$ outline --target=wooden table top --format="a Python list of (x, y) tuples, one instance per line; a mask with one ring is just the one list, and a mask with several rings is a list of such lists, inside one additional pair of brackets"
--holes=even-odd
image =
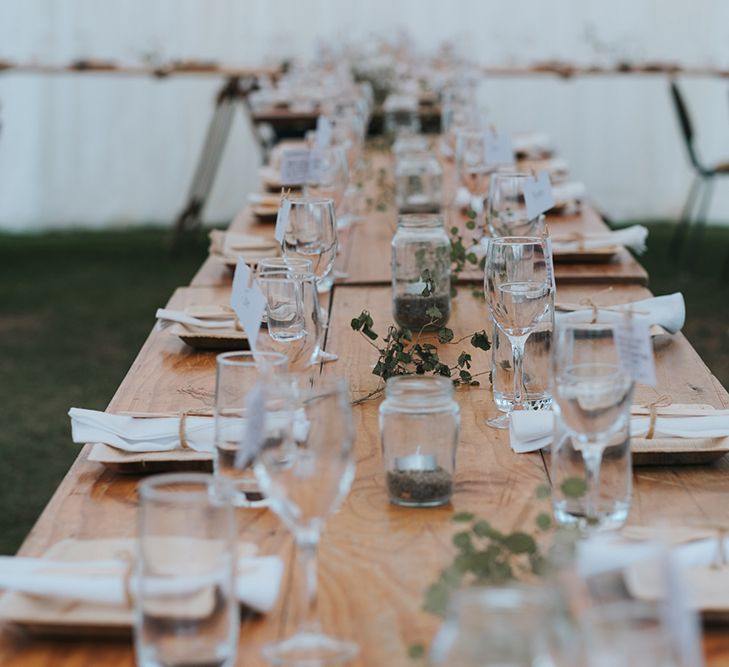
[[(341, 233), (343, 237), (342, 249), (337, 268), (349, 274), (348, 278), (337, 281), (342, 284), (365, 285), (389, 284), (391, 279), (390, 260), (390, 244), (397, 225), (397, 213), (394, 205), (381, 190), (377, 184), (379, 173), (383, 171), (385, 180), (391, 187), (394, 181), (393, 162), (389, 155), (381, 152), (370, 152), (363, 187), (363, 198), (374, 203), (363, 218)], [(581, 284), (587, 281), (606, 285), (621, 284), (648, 285), (647, 272), (624, 247), (611, 262), (603, 263), (556, 263), (555, 278), (559, 284)], [(547, 219), (551, 234), (556, 235), (575, 233), (600, 233), (608, 229), (600, 214), (586, 201), (578, 214), (565, 215), (549, 214)], [(442, 159), (444, 174), (444, 199), (443, 214), (446, 227), (457, 226), (464, 230), (464, 244), (470, 243), (473, 234), (463, 227), (466, 219), (462, 212), (449, 206), (455, 190), (454, 169), (452, 162)], [(190, 283), (194, 286), (230, 284), (231, 274), (213, 258), (208, 258)], [(268, 222), (259, 222), (249, 207), (245, 207), (235, 218), (230, 227), (231, 231), (253, 233), (273, 237), (275, 224)], [(460, 277), (463, 282), (480, 283), (483, 279), (483, 273), (477, 270), (464, 270)], [(385, 203), (385, 210), (376, 210), (379, 203)]]
[[(533, 494), (537, 485), (549, 482), (548, 461), (541, 453), (517, 455), (510, 451), (506, 433), (486, 427), (485, 420), (497, 413), (487, 385), (456, 390), (463, 417), (452, 505), (428, 510), (398, 508), (388, 504), (381, 458), (376, 399), (354, 407), (357, 473), (350, 493), (340, 511), (328, 520), (320, 551), (320, 614), (325, 630), (359, 642), (362, 653), (352, 665), (412, 665), (405, 652), (411, 643), (431, 640), (438, 621), (421, 610), (424, 590), (451, 558), (452, 511), (471, 510), (505, 531), (529, 525), (539, 508)], [(86, 459), (90, 446), (85, 446), (18, 553), (37, 557), (62, 538), (130, 537), (135, 533), (138, 475), (118, 475)], [(178, 411), (212, 405), (215, 353), (193, 351), (167, 330), (153, 330), (110, 403), (109, 410)], [(664, 519), (677, 524), (696, 521), (727, 522), (729, 509), (725, 499), (729, 486), (727, 457), (710, 466), (636, 468), (634, 475), (634, 492), (629, 524), (642, 525)], [(336, 284), (330, 298), (330, 321), (325, 348), (340, 355), (339, 361), (325, 366), (325, 372), (345, 375), (355, 399), (377, 387), (378, 378), (371, 373), (376, 351), (350, 327), (350, 319), (368, 308), (381, 332), (392, 319), (389, 274), (376, 285), (356, 284), (359, 272), (368, 270), (358, 253), (344, 256), (354, 284)], [(6, 625), (0, 628), (0, 663), (5, 667), (51, 666), (56, 667), (129, 667), (135, 663), (130, 642), (78, 638), (73, 641), (35, 638)], [(671, 344), (656, 351), (658, 387), (637, 389), (636, 402), (647, 402), (666, 392), (676, 401), (729, 407), (729, 396), (682, 334), (677, 334)], [(243, 624), (237, 665), (264, 665), (257, 649), (291, 629), (297, 586), (286, 576), (276, 608), (263, 619)], [(240, 538), (256, 543), (261, 553), (278, 553), (291, 563), (291, 537), (272, 513), (264, 510), (238, 510)], [(213, 271), (209, 259), (188, 288), (178, 288), (167, 305), (173, 309), (200, 303), (223, 303), (229, 299), (230, 274)], [(486, 327), (485, 306), (465, 284), (460, 289), (449, 325), (458, 337)], [(383, 213), (355, 226), (350, 240), (383, 245), (392, 229)], [(706, 632), (705, 647), (710, 667), (729, 666), (729, 639), (726, 632)], [(605, 305), (645, 298), (651, 294), (643, 286), (614, 283), (614, 289), (600, 296)], [(576, 302), (602, 287), (590, 281), (580, 285), (558, 284), (558, 300)], [(489, 353), (471, 349), (475, 372), (489, 369)], [(455, 358), (464, 345), (443, 347), (442, 358)], [(375, 261), (374, 252), (360, 254)]]

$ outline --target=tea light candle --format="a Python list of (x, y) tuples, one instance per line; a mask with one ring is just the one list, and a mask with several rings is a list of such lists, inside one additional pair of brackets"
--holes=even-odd
[(437, 469), (437, 459), (435, 455), (423, 455), (419, 453), (395, 458), (395, 469), (399, 471), (431, 471)]

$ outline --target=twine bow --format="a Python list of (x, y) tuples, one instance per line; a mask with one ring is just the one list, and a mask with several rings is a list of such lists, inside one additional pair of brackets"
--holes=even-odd
[(644, 407), (650, 409), (650, 420), (648, 429), (645, 438), (650, 440), (654, 437), (657, 418), (657, 409), (663, 407), (667, 407), (672, 404), (672, 399), (668, 394), (663, 394), (652, 402), (643, 406)]

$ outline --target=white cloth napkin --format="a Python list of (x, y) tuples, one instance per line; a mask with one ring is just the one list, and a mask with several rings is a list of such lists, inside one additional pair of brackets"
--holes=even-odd
[[(127, 589), (125, 580), (128, 564), (119, 560), (87, 561), (50, 561), (45, 559), (8, 556), (0, 556), (0, 589), (10, 590), (35, 595), (81, 602), (118, 606), (127, 606)], [(277, 599), (283, 573), (283, 562), (278, 556), (254, 557), (248, 556), (237, 560), (236, 595), (239, 602), (256, 611), (263, 613), (270, 611)], [(134, 584), (133, 577), (128, 590), (133, 594)]]
[[(553, 412), (549, 410), (511, 412), (509, 432), (511, 449), (517, 453), (524, 453), (538, 450), (552, 443), (553, 427)], [(685, 438), (692, 439), (729, 437), (729, 416), (723, 415), (717, 416), (709, 414), (700, 416), (685, 416), (657, 415), (654, 438)], [(650, 416), (632, 416), (630, 422), (630, 432), (632, 437), (644, 437), (648, 431)]]
[[(71, 418), (72, 434), (72, 441), (77, 444), (94, 443), (102, 443), (123, 451), (136, 453), (170, 451), (180, 448), (180, 416), (162, 417), (135, 417), (77, 408), (71, 408), (68, 413)], [(185, 417), (184, 429), (186, 442), (190, 449), (200, 452), (213, 452), (215, 421), (212, 416), (198, 416), (190, 415)], [(307, 439), (309, 426), (305, 411), (300, 408), (294, 414), (293, 435), (296, 440), (303, 441)], [(236, 433), (243, 432), (244, 426), (227, 418), (222, 427), (230, 428)], [(279, 416), (274, 413), (267, 413), (273, 427), (277, 418), (284, 420), (289, 416)]]
[(234, 317), (223, 319), (205, 319), (193, 316), (181, 311), (161, 308), (157, 310), (155, 315), (156, 319), (162, 322), (174, 322), (205, 329), (228, 329), (236, 327), (236, 320)]
[[(644, 322), (649, 326), (658, 325), (670, 333), (673, 334), (681, 330), (685, 321), (685, 302), (682, 294), (679, 292), (652, 298), (598, 309), (598, 321), (602, 323), (616, 321), (624, 317), (624, 312), (631, 310), (635, 319)], [(557, 303), (555, 317), (557, 322), (564, 321), (590, 321), (594, 312), (590, 308), (578, 309), (568, 312), (559, 312), (561, 304)], [(595, 299), (599, 302), (599, 296)]]
[(513, 143), (514, 149), (517, 154), (529, 156), (539, 156), (544, 154), (553, 152), (554, 147), (552, 139), (548, 134), (540, 132), (535, 132), (531, 133), (519, 134), (513, 137)]
[(583, 200), (587, 193), (587, 189), (584, 183), (577, 181), (569, 181), (552, 185), (552, 192), (555, 203), (558, 206), (574, 201), (578, 201)]
[(483, 210), (483, 202), (481, 198), (472, 195), (467, 188), (460, 186), (457, 190), (454, 199), (453, 204), (455, 208), (464, 209), (469, 207), (477, 213), (481, 213)]
[[(71, 408), (68, 413), (71, 419), (73, 442), (80, 444), (91, 443), (102, 443), (127, 452), (149, 452), (170, 451), (180, 448), (180, 416), (143, 418), (112, 414), (104, 412), (77, 408)], [(211, 417), (190, 415), (185, 418), (185, 438), (190, 449), (201, 452), (212, 452), (214, 437), (214, 419)]]
[(614, 245), (621, 245), (629, 248), (640, 254), (645, 250), (645, 244), (648, 234), (648, 229), (641, 225), (634, 225), (620, 230), (609, 231), (605, 233), (592, 234), (586, 235), (582, 238), (574, 240), (568, 240), (558, 235), (552, 237), (553, 250), (557, 253), (562, 252), (574, 252), (584, 249), (592, 249), (606, 247)]

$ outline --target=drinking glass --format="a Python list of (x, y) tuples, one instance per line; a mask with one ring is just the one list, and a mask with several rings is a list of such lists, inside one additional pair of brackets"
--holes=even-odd
[[(215, 420), (214, 437), (215, 446), (214, 457), (214, 477), (225, 487), (232, 486), (234, 504), (239, 507), (259, 507), (267, 504), (260, 491), (258, 483), (250, 467), (241, 468), (235, 465), (241, 448), (246, 446), (249, 411), (247, 401), (250, 390), (259, 380), (272, 374), (285, 373), (288, 368), (288, 357), (278, 352), (225, 352), (217, 356), (216, 383), (214, 415)], [(275, 438), (281, 427), (272, 424), (270, 436)]]
[(257, 349), (267, 351), (281, 352), (288, 358), (290, 370), (295, 371), (303, 370), (314, 362), (323, 334), (319, 298), (313, 273), (289, 268), (276, 270), (269, 269), (258, 275), (257, 281), (266, 299), (266, 311), (267, 335), (259, 335)]
[(533, 178), (531, 174), (523, 172), (495, 172), (490, 179), (488, 195), (488, 204), (486, 208), (486, 223), (492, 236), (544, 236), (546, 232), (544, 215), (532, 219), (528, 216), (524, 194), (524, 186), (528, 179)]
[[(512, 364), (514, 379), (514, 398), (511, 410), (525, 410), (523, 399), (523, 357), (525, 344), (531, 332), (542, 322), (551, 315), (552, 288), (548, 270), (549, 259), (543, 239), (533, 237), (504, 237), (490, 240), (485, 265), (485, 293), (492, 317), (500, 332), (507, 336), (512, 348)], [(498, 428), (508, 428), (510, 412), (488, 421), (489, 425)]]
[(343, 198), (349, 182), (349, 171), (346, 152), (347, 146), (343, 144), (336, 144), (325, 147), (314, 147), (311, 152), (311, 165), (307, 182), (304, 188), (304, 196), (310, 198), (329, 199), (333, 201), (338, 227), (345, 227), (347, 222), (342, 216), (342, 208)]
[(336, 218), (333, 199), (304, 196), (302, 197), (290, 197), (291, 207), (289, 214), (288, 226), (285, 232), (282, 244), (283, 255), (287, 258), (302, 258), (312, 261), (312, 270), (317, 280), (317, 285), (320, 292), (326, 292), (331, 288), (332, 280), (331, 274), (337, 252), (338, 244)]
[(467, 189), (471, 196), (484, 200), (488, 193), (490, 177), (497, 167), (486, 163), (486, 131), (475, 129), (458, 129), (456, 133), (456, 144), (455, 161), (460, 184)]
[(585, 498), (583, 527), (598, 528), (610, 518), (610, 512), (601, 511), (600, 496), (600, 470), (604, 451), (629, 441), (630, 410), (634, 388), (634, 381), (620, 363), (616, 337), (617, 323), (574, 321), (566, 317), (555, 324), (552, 378), (552, 392), (555, 412), (565, 434), (571, 438), (574, 449), (581, 452), (587, 486)]
[[(598, 605), (585, 611), (583, 618), (586, 665), (590, 667), (679, 667), (683, 664), (671, 633), (658, 605), (635, 600), (628, 600)], [(701, 664), (700, 657), (698, 662), (692, 662), (693, 665)]]
[(298, 428), (293, 439), (267, 444), (259, 453), (254, 467), (261, 486), (272, 508), (295, 537), (301, 573), (300, 582), (305, 585), (306, 606), (295, 633), (284, 640), (263, 647), (263, 656), (273, 664), (315, 664), (344, 661), (355, 656), (358, 650), (356, 644), (331, 637), (322, 632), (317, 615), (317, 549), (321, 531), (327, 516), (337, 508), (348, 493), (355, 471), (353, 452), (354, 435), (349, 394), (343, 379), (327, 375), (313, 377), (291, 376), (291, 384), (296, 390), (296, 409), (304, 425)]
[(134, 640), (137, 663), (141, 667), (168, 667), (172, 665), (197, 665), (229, 667), (235, 663), (239, 625), (239, 616), (234, 583), (235, 572), (234, 519), (230, 493), (213, 492), (214, 482), (212, 475), (189, 473), (154, 475), (139, 485), (140, 504), (135, 585), (134, 622)]

